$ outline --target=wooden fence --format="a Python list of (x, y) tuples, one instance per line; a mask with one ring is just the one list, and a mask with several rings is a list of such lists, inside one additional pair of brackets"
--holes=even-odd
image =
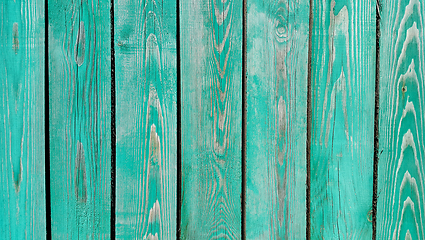
[(424, 153), (425, 13), (423, 0), (179, 0), (3, 0), (0, 6), (0, 79), (0, 239), (356, 239), (425, 239)]

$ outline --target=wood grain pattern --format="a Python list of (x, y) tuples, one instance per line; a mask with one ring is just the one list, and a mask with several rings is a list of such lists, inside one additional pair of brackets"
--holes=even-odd
[(377, 239), (424, 239), (425, 198), (424, 193), (424, 70), (424, 14), (423, 1), (415, 0), (403, 0), (391, 1), (381, 0), (380, 79), (380, 152), (378, 177)]
[(246, 226), (246, 239), (303, 239), (306, 235), (306, 158), (307, 72), (309, 17), (309, 1), (304, 0), (294, 1), (268, 1), (248, 0), (247, 31), (248, 38), (247, 45), (247, 129), (246, 157), (247, 179)]
[(371, 212), (372, 206), (373, 172), (373, 140), (375, 63), (375, 45), (376, 28), (375, 1), (369, 0), (346, 1), (342, 0), (313, 0), (313, 13), (312, 44), (312, 76), (311, 80), (312, 92), (312, 113), (311, 166), (311, 239), (370, 239), (372, 234)]
[(110, 101), (111, 80), (110, 53), (110, 0), (80, 0), (76, 1), (58, 0), (49, 0), (48, 5), (49, 27), (49, 65), (50, 157), (50, 169), (52, 233), (53, 239), (110, 239), (110, 162), (111, 158)]
[(0, 5), (0, 49), (1, 53), (0, 68), (0, 194), (0, 239), (45, 239), (46, 233), (45, 192), (44, 109), (44, 26), (44, 1), (15, 0), (17, 1), (3, 1)]
[(241, 119), (242, 45), (242, 1), (223, 1), (211, 0), (206, 2), (192, 1), (180, 1), (181, 56), (182, 110), (182, 186), (181, 239), (241, 239), (241, 234), (241, 129), (242, 123)]
[(176, 235), (176, 217), (177, 161), (176, 126), (177, 122), (176, 107), (176, 1), (148, 0), (139, 2), (124, 0), (116, 0), (114, 6), (116, 39), (115, 44), (116, 53), (117, 137), (116, 179), (117, 183), (116, 192), (116, 239), (174, 239)]

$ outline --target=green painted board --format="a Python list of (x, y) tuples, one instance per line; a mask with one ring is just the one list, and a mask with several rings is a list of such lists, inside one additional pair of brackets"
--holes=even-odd
[(180, 1), (181, 104), (181, 131), (182, 177), (181, 194), (182, 198), (181, 219), (181, 239), (241, 239), (241, 173), (242, 82), (242, 1), (189, 1)]
[(381, 32), (380, 43), (380, 73), (379, 86), (380, 90), (379, 135), (378, 194), (377, 217), (377, 239), (424, 239), (425, 208), (424, 185), (424, 93), (424, 81), (425, 75), (424, 58), (425, 54), (424, 49), (425, 38), (424, 33), (424, 1), (414, 0), (399, 0), (395, 1), (383, 0), (380, 3), (381, 16), (380, 27)]
[(3, 1), (0, 5), (1, 24), (0, 29), (0, 49), (1, 53), (0, 68), (0, 200), (0, 239), (46, 239), (45, 177), (45, 153), (44, 148), (45, 144), (44, 127), (45, 120), (44, 115), (44, 62), (44, 27), (45, 23), (44, 0), (17, 0), (15, 1)]
[(312, 113), (311, 154), (310, 162), (311, 170), (311, 200), (310, 204), (311, 216), (311, 239), (372, 239), (372, 225), (373, 167), (374, 126), (375, 67), (376, 35), (376, 1), (368, 0), (336, 0), (313, 0), (312, 7), (313, 13), (311, 75), (311, 89), (312, 93), (311, 106)]
[(49, 0), (48, 5), (49, 39), (48, 43), (49, 79), (50, 170), (52, 239), (110, 239), (110, 188), (111, 176), (110, 172), (111, 150), (111, 132), (110, 111), (111, 77), (110, 56), (111, 52), (110, 31), (110, 0), (80, 0), (76, 1), (60, 0)]
[(247, 0), (247, 13), (247, 104), (246, 180), (246, 239), (306, 239), (306, 164), (307, 94), (309, 11), (309, 0), (286, 1), (271, 1)]
[(177, 187), (177, 143), (176, 89), (177, 85), (176, 36), (176, 1), (162, 0), (146, 0), (140, 1), (116, 0), (114, 4), (116, 67), (116, 124), (117, 128), (116, 145), (116, 239), (175, 239), (176, 235)]

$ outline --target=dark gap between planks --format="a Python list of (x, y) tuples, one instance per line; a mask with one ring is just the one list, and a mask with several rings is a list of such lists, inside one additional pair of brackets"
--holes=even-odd
[(49, 123), (49, 71), (48, 58), (49, 60), (48, 51), (48, 0), (44, 0), (45, 8), (45, 57), (45, 67), (44, 72), (45, 76), (44, 87), (44, 93), (45, 107), (44, 111), (45, 115), (44, 123), (45, 131), (45, 137), (44, 135), (45, 141), (45, 191), (46, 213), (46, 240), (52, 240), (51, 229), (51, 208), (50, 185), (50, 146)]
[(180, 9), (179, 2), (180, 1), (176, 0), (176, 39), (177, 65), (176, 63), (177, 71), (177, 130), (177, 189), (177, 196), (176, 203), (177, 201), (176, 232), (176, 239), (181, 239), (181, 215), (182, 199), (181, 195), (182, 179), (182, 173), (181, 175), (182, 170), (181, 163), (182, 165), (181, 156), (181, 150), (182, 146), (181, 141), (181, 70), (180, 68), (181, 64), (180, 41)]
[(115, 114), (116, 103), (115, 94), (115, 60), (114, 37), (114, 0), (111, 0), (110, 11), (110, 18), (111, 22), (110, 26), (111, 34), (111, 206), (110, 227), (110, 231), (111, 239), (114, 240), (115, 238), (115, 224), (116, 218), (115, 214), (116, 198), (116, 137)]
[(379, 150), (379, 79), (380, 75), (379, 71), (380, 55), (380, 7), (379, 0), (377, 0), (376, 3), (376, 52), (375, 59), (376, 63), (375, 70), (375, 98), (374, 121), (374, 148), (373, 171), (373, 188), (372, 211), (372, 239), (376, 240), (376, 225), (377, 207), (377, 203), (378, 195), (377, 197), (378, 181), (378, 172)]
[(242, 179), (241, 188), (241, 238), (246, 240), (246, 124), (247, 126), (246, 117), (246, 102), (247, 98), (246, 94), (247, 68), (247, 63), (246, 59), (247, 51), (247, 0), (243, 0), (243, 9), (242, 16), (243, 20), (242, 35), (243, 48), (242, 55), (242, 126), (241, 131), (242, 129), (242, 134), (241, 138), (242, 138), (241, 154), (242, 160), (241, 158), (242, 175), (241, 173)]
[(310, 0), (309, 13), (309, 28), (308, 51), (308, 65), (307, 88), (307, 120), (306, 143), (306, 239), (309, 240), (311, 236), (310, 225), (311, 224), (310, 217), (310, 176), (311, 167), (310, 169), (311, 145), (311, 141), (312, 109), (311, 100), (312, 96), (311, 91), (312, 93), (311, 86), (311, 69), (312, 47), (312, 38), (313, 16), (313, 9), (312, 11), (313, 0)]

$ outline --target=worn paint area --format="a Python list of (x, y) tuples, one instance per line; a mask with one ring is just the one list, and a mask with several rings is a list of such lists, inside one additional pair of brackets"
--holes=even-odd
[(176, 235), (176, 180), (176, 121), (176, 73), (175, 2), (149, 0), (140, 2), (121, 0), (116, 0), (114, 4), (115, 30), (117, 109), (116, 115), (117, 129), (117, 158), (116, 239), (173, 239)]
[(53, 239), (110, 239), (111, 172), (111, 112), (110, 108), (111, 98), (110, 31), (110, 1), (99, 1), (95, 3), (87, 0), (79, 1), (48, 1), (49, 31), (48, 35), (49, 97), (50, 179), (51, 195), (51, 234)]
[[(182, 196), (181, 223), (181, 239), (208, 239), (221, 238), (236, 239), (240, 238), (241, 220), (240, 204), (241, 184), (241, 100), (242, 20), (241, 16), (242, 6), (241, 2), (212, 0), (207, 2), (193, 2), (189, 1), (180, 3), (180, 24), (182, 89)], [(188, 18), (183, 16), (192, 16)]]
[[(424, 165), (423, 161), (424, 151), (424, 86), (423, 82), (424, 76), (424, 22), (423, 3), (417, 0), (400, 0), (392, 2), (383, 1), (386, 6), (382, 12), (382, 45), (383, 51), (381, 59), (381, 77), (380, 82), (381, 94), (388, 96), (381, 100), (380, 117), (380, 146), (382, 154), (379, 162), (378, 189), (379, 193), (377, 214), (377, 237), (383, 239), (387, 238), (396, 239), (421, 239), (425, 238), (424, 227), (425, 210), (423, 206), (425, 201), (424, 190)], [(392, 35), (384, 35), (391, 31)]]
[(307, 90), (308, 30), (309, 21), (308, 17), (309, 1), (278, 1), (267, 3), (260, 1), (248, 1), (247, 28), (247, 121), (246, 166), (247, 170), (246, 225), (246, 239), (303, 239), (306, 235), (306, 217), (305, 160), (306, 136)]
[(45, 118), (44, 114), (45, 100), (44, 92), (45, 86), (44, 56), (45, 46), (44, 38), (45, 10), (44, 1), (40, 0), (29, 1), (25, 0), (17, 0), (13, 1), (3, 1), (0, 5), (0, 103), (0, 204), (0, 239), (44, 239), (46, 235), (45, 176)]
[(361, 239), (372, 238), (372, 224), (368, 219), (368, 215), (372, 207), (373, 171), (374, 101), (375, 91), (374, 84), (376, 63), (375, 58), (375, 41), (369, 41), (376, 38), (376, 10), (374, 1), (355, 1), (334, 0), (330, 1), (313, 1), (313, 11), (311, 71), (312, 111), (312, 126), (310, 154), (311, 176), (311, 201), (310, 205), (311, 237), (321, 239)]

